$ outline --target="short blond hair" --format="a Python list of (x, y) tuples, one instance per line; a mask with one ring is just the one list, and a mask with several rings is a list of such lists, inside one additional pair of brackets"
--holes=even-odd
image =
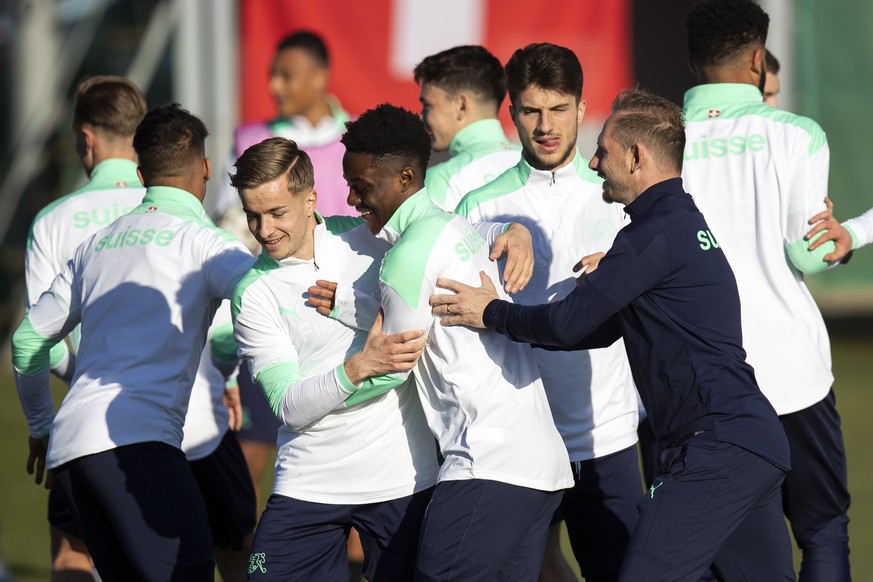
[(289, 193), (293, 194), (306, 193), (314, 188), (314, 170), (310, 159), (306, 152), (298, 148), (296, 142), (280, 137), (273, 137), (252, 146), (245, 150), (235, 163), (236, 173), (230, 176), (231, 185), (238, 190), (254, 188), (273, 181), (284, 175), (287, 176)]

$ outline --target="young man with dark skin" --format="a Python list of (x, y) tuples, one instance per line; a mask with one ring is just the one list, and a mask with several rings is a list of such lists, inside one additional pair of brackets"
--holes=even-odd
[(441, 278), (436, 285), (457, 293), (431, 296), (432, 313), (440, 315), (444, 326), (465, 325), (496, 330), (515, 340), (566, 350), (608, 345), (623, 336), (634, 378), (656, 435), (663, 447), (659, 474), (639, 503), (640, 514), (618, 580), (698, 580), (712, 563), (720, 580), (794, 580), (789, 539), (781, 513), (781, 483), (790, 464), (786, 438), (773, 409), (759, 390), (741, 345), (740, 302), (732, 272), (690, 196), (684, 192), (680, 177), (685, 139), (682, 111), (668, 101), (639, 90), (621, 92), (602, 131), (590, 166), (603, 180), (603, 200), (623, 204), (631, 219), (593, 273), (587, 274), (564, 300), (537, 306), (514, 305), (499, 300), (487, 275), (481, 274), (482, 288)]
[[(809, 218), (824, 208), (828, 190), (829, 150), (825, 133), (814, 120), (770, 107), (762, 102), (761, 88), (766, 86), (766, 50), (769, 16), (752, 0), (706, 0), (693, 6), (686, 20), (690, 61), (702, 83), (686, 92), (687, 140), (683, 177), (734, 270), (742, 303), (743, 345), (763, 393), (777, 410), (790, 443), (792, 468), (783, 485), (784, 510), (803, 556), (799, 578), (805, 582), (849, 580), (848, 510), (850, 502), (847, 480), (846, 455), (836, 403), (828, 334), (822, 316), (803, 278), (827, 269), (825, 256), (835, 251), (834, 242), (812, 247), (807, 235)], [(838, 238), (845, 229), (833, 220), (831, 236)]]
[(411, 112), (385, 104), (369, 111), (350, 124), (343, 140), (347, 150), (342, 167), (350, 188), (348, 202), (360, 212), (371, 233), (392, 244), (381, 265), (380, 286), (386, 333), (421, 327), (429, 337), (414, 374), (427, 421), (445, 460), (422, 528), (416, 572), (416, 580), (534, 580), (542, 564), (548, 524), (564, 489), (572, 484), (566, 450), (553, 423), (536, 365), (529, 350), (499, 335), (435, 326), (427, 301), (439, 276), (454, 276), (472, 282), (482, 268), (497, 276), (496, 267), (489, 257), (486, 241), (462, 217), (446, 213), (433, 204), (424, 186), (431, 141), (421, 121)]

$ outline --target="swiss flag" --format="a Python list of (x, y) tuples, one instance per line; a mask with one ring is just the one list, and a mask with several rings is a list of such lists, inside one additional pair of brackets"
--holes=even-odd
[[(571, 48), (581, 60), (584, 74), (583, 98), (588, 102), (588, 115), (601, 119), (608, 116), (611, 102), (620, 89), (628, 86), (633, 76), (631, 69), (631, 28), (629, 0), (612, 0), (595, 4), (587, 2), (533, 3), (528, 0), (442, 0), (438, 3), (415, 0), (335, 0), (331, 2), (314, 2), (303, 0), (260, 0), (240, 3), (241, 65), (241, 120), (245, 122), (271, 118), (276, 111), (268, 90), (268, 76), (275, 47), (280, 39), (293, 30), (308, 29), (320, 34), (325, 40), (331, 53), (332, 91), (351, 114), (356, 115), (385, 101), (419, 112), (418, 89), (412, 77), (413, 66), (427, 55), (461, 44), (482, 44), (504, 63), (516, 49), (535, 42), (550, 42)], [(500, 114), (505, 126), (509, 124), (506, 100)]]

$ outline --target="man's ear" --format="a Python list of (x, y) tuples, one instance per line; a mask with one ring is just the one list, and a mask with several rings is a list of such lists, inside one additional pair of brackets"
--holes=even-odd
[(463, 92), (459, 92), (456, 96), (454, 100), (456, 116), (457, 120), (460, 121), (465, 117), (471, 113), (471, 99), (469, 95)]
[(311, 216), (314, 211), (315, 211), (317, 203), (317, 194), (316, 190), (312, 189), (306, 196), (305, 203), (307, 210), (307, 216)]
[(641, 158), (645, 153), (638, 144), (633, 144), (629, 150), (631, 157), (631, 174), (639, 170), (641, 162)]
[(210, 158), (206, 157), (203, 163), (203, 181), (208, 182), (210, 178), (211, 174), (211, 162)]
[(141, 166), (137, 166), (137, 175), (141, 184), (145, 187), (147, 187), (146, 184), (147, 181), (145, 177)]
[(402, 189), (404, 190), (415, 181), (416, 171), (411, 167), (406, 165), (400, 172), (399, 178), (400, 180)]
[(585, 100), (580, 99), (579, 104), (577, 110), (577, 125), (581, 125), (583, 120), (587, 104)]

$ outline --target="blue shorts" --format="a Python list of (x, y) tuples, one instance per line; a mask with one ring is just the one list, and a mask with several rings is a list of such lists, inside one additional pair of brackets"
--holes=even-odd
[(239, 444), (231, 431), (227, 431), (218, 448), (205, 458), (190, 462), (191, 469), (205, 502), (214, 546), (234, 550), (241, 550), (247, 537), (252, 534), (256, 521), (257, 510), (253, 485)]
[(100, 453), (84, 456), (64, 464), (53, 471), (54, 483), (65, 497), (97, 568), (104, 580), (212, 581), (214, 573), (211, 537), (206, 509), (189, 464), (181, 450), (163, 443), (147, 442), (123, 446)]
[(247, 361), (241, 363), (238, 378), (238, 385), (243, 413), (243, 421), (241, 430), (237, 434), (237, 440), (241, 442), (249, 441), (276, 446), (278, 428), (281, 423), (270, 407), (269, 403), (261, 388), (252, 380)]
[(359, 505), (336, 505), (303, 501), (276, 494), (271, 495), (256, 530), (249, 566), (249, 580), (253, 582), (343, 580), (348, 579), (347, 536), (352, 525), (359, 533), (364, 553), (363, 574), (370, 582), (411, 580), (415, 562), (418, 537), (422, 520), (433, 489), (428, 489), (410, 496), (383, 502)]
[(415, 581), (421, 582), (450, 581), (467, 582), (500, 580), (505, 581), (522, 581), (537, 580), (542, 566), (550, 520), (561, 500), (564, 491), (546, 492), (495, 481), (477, 479), (440, 482), (436, 487), (422, 527)]

